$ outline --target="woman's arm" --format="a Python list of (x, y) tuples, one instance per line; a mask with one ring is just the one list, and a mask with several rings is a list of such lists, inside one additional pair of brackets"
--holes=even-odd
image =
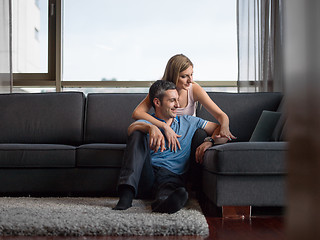
[[(143, 119), (148, 121), (153, 124), (159, 128), (163, 129), (166, 137), (168, 141), (168, 148), (172, 150), (172, 151), (176, 151), (178, 147), (180, 149), (181, 149), (180, 142), (179, 144), (178, 138), (182, 136), (176, 134), (171, 128), (169, 125), (164, 122), (160, 121), (149, 114), (148, 113), (148, 112), (152, 107), (149, 96), (148, 94), (145, 99), (137, 106), (133, 112), (132, 117), (132, 118), (136, 120)], [(165, 142), (160, 142), (162, 143), (161, 148), (165, 148)]]
[(196, 83), (194, 83), (193, 88), (193, 96), (195, 101), (197, 101), (205, 107), (207, 111), (219, 121), (220, 125), (220, 130), (219, 135), (222, 137), (226, 137), (230, 140), (232, 139), (236, 139), (236, 137), (232, 135), (232, 134), (229, 129), (229, 119), (227, 115), (216, 105), (208, 95), (206, 91), (199, 85)]

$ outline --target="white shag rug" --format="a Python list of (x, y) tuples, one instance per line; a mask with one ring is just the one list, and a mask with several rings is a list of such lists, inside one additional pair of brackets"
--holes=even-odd
[(116, 211), (111, 209), (116, 205), (118, 198), (32, 198), (30, 197), (22, 198), (0, 197), (0, 236), (12, 235), (37, 236), (84, 236), (107, 235), (119, 236), (120, 235), (128, 236), (133, 235), (159, 235), (163, 236), (172, 235), (192, 235), (209, 236), (209, 230), (207, 222), (196, 199), (191, 199), (184, 208), (173, 214), (151, 213), (151, 202), (144, 200), (133, 200), (133, 207), (123, 211)]

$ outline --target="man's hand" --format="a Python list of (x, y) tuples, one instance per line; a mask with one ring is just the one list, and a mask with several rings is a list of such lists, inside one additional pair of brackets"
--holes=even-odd
[[(210, 142), (203, 142), (196, 150), (196, 155), (195, 153), (196, 158), (196, 162), (202, 164), (205, 152), (208, 148), (212, 147), (214, 145)], [(227, 142), (228, 140), (228, 138), (224, 137), (219, 136), (221, 135), (215, 135), (213, 138), (215, 144), (223, 144)]]
[(175, 152), (176, 152), (178, 147), (179, 151), (181, 149), (180, 142), (178, 140), (179, 137), (181, 137), (181, 135), (176, 134), (172, 128), (169, 125), (165, 124), (164, 131), (166, 137), (168, 142), (168, 148)]
[(159, 148), (162, 153), (166, 148), (165, 147), (165, 140), (163, 135), (159, 128), (153, 125), (150, 125), (149, 130), (149, 143), (150, 149), (154, 151), (154, 152), (158, 152)]
[(203, 142), (196, 150), (195, 157), (196, 155), (196, 161), (197, 163), (202, 164), (205, 151), (209, 148), (213, 146), (214, 145), (210, 142)]

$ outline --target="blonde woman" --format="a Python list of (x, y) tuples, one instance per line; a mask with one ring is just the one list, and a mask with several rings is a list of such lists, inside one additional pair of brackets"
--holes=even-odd
[[(177, 109), (177, 115), (195, 115), (197, 102), (203, 105), (203, 107), (219, 121), (220, 125), (217, 134), (219, 136), (231, 140), (237, 138), (229, 131), (229, 118), (211, 99), (203, 88), (198, 84), (193, 81), (193, 63), (187, 57), (182, 54), (177, 54), (169, 59), (162, 80), (173, 82), (176, 86), (179, 96), (179, 102), (180, 108)], [(175, 133), (167, 123), (156, 119), (148, 114), (148, 112), (152, 107), (150, 100), (148, 95), (136, 108), (133, 113), (132, 116), (134, 120), (145, 119), (163, 130), (168, 142), (168, 146), (173, 152), (180, 148), (180, 144), (178, 140), (180, 136)], [(205, 142), (199, 146), (196, 153), (196, 161), (198, 162), (202, 161), (203, 154), (206, 149), (212, 146), (212, 142)], [(165, 149), (164, 143), (163, 139), (159, 139), (161, 149)]]

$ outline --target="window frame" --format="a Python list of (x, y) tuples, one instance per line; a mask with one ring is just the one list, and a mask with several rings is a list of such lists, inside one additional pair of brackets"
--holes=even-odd
[[(143, 87), (148, 88), (153, 81), (80, 81), (62, 81), (62, 47), (63, 37), (62, 33), (63, 13), (63, 0), (48, 0), (49, 5), (48, 28), (48, 73), (13, 73), (13, 87), (55, 87), (57, 92), (62, 91), (64, 87), (67, 88), (139, 88)], [(203, 87), (238, 87), (238, 81), (218, 81), (195, 81)]]
[(61, 0), (48, 0), (49, 7), (48, 26), (48, 73), (13, 73), (13, 87), (48, 87), (56, 85), (56, 54), (57, 50), (56, 41), (57, 19), (57, 11), (58, 9), (57, 4), (61, 3)]

